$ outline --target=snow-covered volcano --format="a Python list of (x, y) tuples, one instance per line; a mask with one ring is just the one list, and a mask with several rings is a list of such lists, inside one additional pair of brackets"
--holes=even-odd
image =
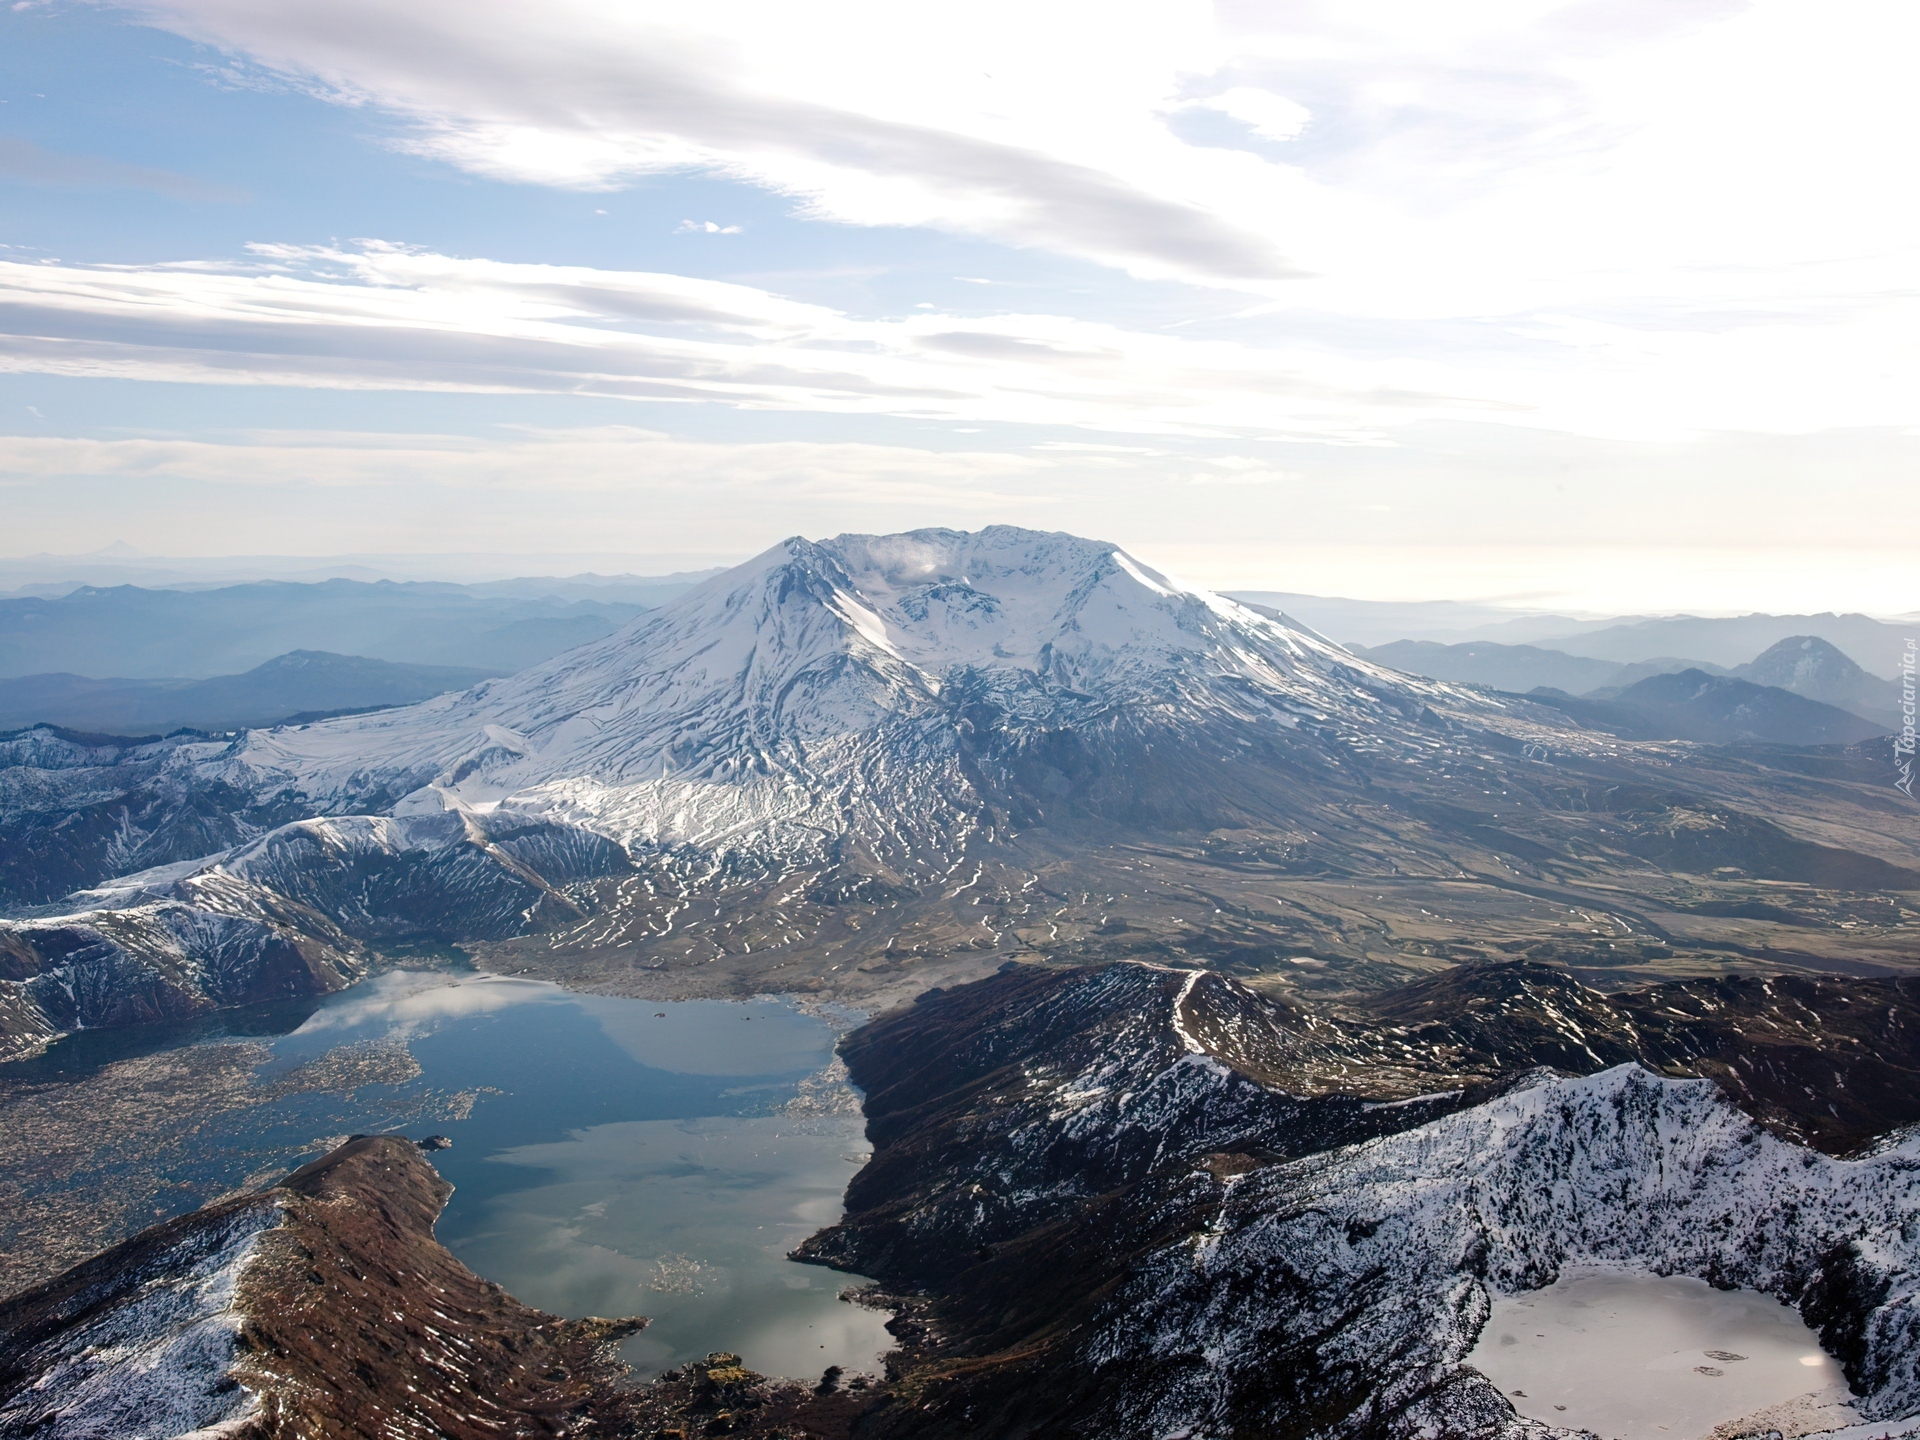
[[(1628, 892), (1665, 905), (1658, 868), (1872, 888), (1920, 885), (1887, 849), (1883, 810), (1839, 811), (1793, 774), (1774, 781), (1680, 748), (1626, 743), (1520, 698), (1421, 680), (1366, 661), (1281, 617), (1179, 585), (1107, 543), (998, 526), (785, 542), (611, 635), (506, 679), (402, 709), (224, 737), (124, 741), (38, 729), (0, 738), (0, 902), (50, 908), (0, 921), (0, 953), (23, 979), (0, 982), (0, 1034), (60, 1029), (85, 995), (72, 1023), (103, 1023), (136, 974), (154, 974), (158, 1009), (256, 994), (260, 957), (298, 955), (275, 976), (357, 974), (365, 946), (418, 935), (489, 946), (490, 962), (517, 969), (578, 963), (599, 983), (641, 968), (707, 991), (843, 982), (986, 953), (1235, 957), (1256, 968), (1304, 955), (1393, 973), (1462, 933), (1508, 950), (1519, 936), (1591, 947), (1602, 929), (1540, 895), (1575, 875), (1600, 879), (1610, 915)], [(1671, 933), (1624, 911), (1606, 922), (1607, 954), (1670, 948)], [(1800, 835), (1752, 812), (1760, 793), (1801, 826)], [(1869, 834), (1863, 852), (1807, 839)], [(8, 985), (39, 987), (8, 1020)], [(1404, 926), (1374, 914), (1400, 891)]]
[[(15, 898), (61, 902), (56, 911), (0, 924), (0, 951), (20, 954), (19, 1036), (107, 1021), (118, 1009), (69, 1005), (87, 966), (117, 996), (135, 973), (159, 975), (160, 1013), (221, 1001), (215, 959), (177, 942), (182, 920), (244, 921), (248, 953), (299, 953), (314, 975), (358, 974), (361, 943), (417, 933), (484, 942), (549, 931), (566, 945), (638, 956), (673, 941), (675, 963), (792, 945), (892, 944), (877, 912), (942, 904), (948, 877), (1010, 835), (1048, 826), (1079, 854), (1116, 839), (1273, 821), (1353, 790), (1352, 757), (1381, 750), (1434, 753), (1463, 718), (1493, 720), (1501, 708), (1481, 696), (1390, 672), (1282, 620), (1173, 582), (1112, 546), (1066, 535), (1001, 528), (787, 541), (613, 634), (510, 677), (406, 708), (222, 738), (121, 743), (38, 730), (0, 741), (0, 830), (22, 863), (0, 865)], [(754, 933), (692, 939), (694, 897), (730, 896), (701, 919)], [(998, 944), (998, 931), (969, 916), (949, 945)], [(803, 890), (814, 910), (805, 922), (789, 905)], [(835, 907), (857, 897), (868, 919)]]
[(974, 534), (943, 530), (785, 542), (616, 633), (516, 675), (406, 709), (250, 735), (216, 763), (251, 791), (294, 790), (323, 811), (352, 811), (384, 798), (400, 816), (444, 809), (513, 813), (587, 827), (622, 845), (738, 845), (783, 835), (859, 833), (915, 851), (937, 830), (951, 838), (974, 824), (981, 798), (964, 762), (989, 706), (1000, 745), (1052, 727), (1124, 724), (1137, 729), (1231, 719), (1290, 729), (1303, 722), (1363, 727), (1440, 697), (1470, 706), (1469, 697), (1370, 665), (1316, 636), (1220, 597), (1183, 588), (1113, 546), (1070, 536), (995, 526)]

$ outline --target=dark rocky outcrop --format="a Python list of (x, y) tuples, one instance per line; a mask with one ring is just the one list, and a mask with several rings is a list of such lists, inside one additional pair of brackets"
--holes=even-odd
[(1920, 1122), (1920, 979), (1826, 976), (1710, 977), (1602, 995), (1554, 966), (1518, 962), (1458, 967), (1382, 994), (1348, 1012), (1356, 1037), (1367, 1035), (1380, 1063), (1407, 1065), (1433, 1079), (1490, 1080), (1536, 1065), (1580, 1075), (1629, 1061), (1666, 1076), (1712, 1078), (1740, 1106), (1777, 1133), (1831, 1154), (1857, 1153), (1892, 1131)]
[(1164, 1435), (1517, 1437), (1548, 1434), (1461, 1362), (1484, 1319), (1489, 1293), (1546, 1285), (1565, 1264), (1627, 1264), (1765, 1290), (1799, 1306), (1842, 1360), (1871, 1414), (1899, 1415), (1920, 1399), (1912, 1320), (1915, 1166), (1915, 1049), (1902, 1018), (1920, 995), (1916, 982), (1844, 979), (1699, 981), (1604, 996), (1549, 965), (1465, 966), (1342, 1012), (1304, 1013), (1214, 975), (1131, 965), (1067, 972), (1017, 968), (893, 1013), (849, 1037), (842, 1050), (866, 1098), (875, 1156), (849, 1189), (846, 1219), (810, 1240), (802, 1253), (872, 1275), (917, 1309), (897, 1380), (860, 1432), (880, 1436)]

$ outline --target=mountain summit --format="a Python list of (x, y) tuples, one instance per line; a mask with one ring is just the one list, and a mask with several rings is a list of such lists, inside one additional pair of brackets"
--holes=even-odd
[(1778, 687), (1812, 700), (1839, 707), (1873, 721), (1898, 728), (1899, 683), (1870, 674), (1832, 643), (1816, 635), (1799, 635), (1780, 640), (1750, 662), (1733, 670), (1734, 675), (1761, 685)]
[(1485, 709), (1472, 695), (1376, 667), (1313, 635), (1216, 596), (1183, 588), (1113, 546), (1062, 535), (997, 526), (974, 534), (942, 530), (787, 541), (605, 638), (466, 693), (387, 714), (253, 734), (222, 763), (251, 771), (253, 788), (291, 786), (333, 808), (361, 808), (377, 794), (405, 794), (395, 813), (514, 811), (585, 826), (626, 847), (697, 843), (708, 849), (817, 850), (825, 837), (858, 832), (899, 857), (927, 846), (968, 833), (988, 803), (980, 762), (1008, 764), (1069, 729), (1099, 747), (1145, 745), (1222, 722), (1282, 733), (1305, 724), (1374, 732), (1437, 701)]

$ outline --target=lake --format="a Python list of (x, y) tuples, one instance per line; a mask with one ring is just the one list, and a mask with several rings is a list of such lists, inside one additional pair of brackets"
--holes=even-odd
[(152, 1074), (220, 1077), (129, 1113), (153, 1133), (127, 1137), (128, 1124), (105, 1115), (85, 1161), (26, 1179), (21, 1197), (84, 1205), (88, 1185), (137, 1189), (141, 1213), (177, 1213), (224, 1189), (265, 1182), (358, 1130), (446, 1135), (453, 1144), (429, 1157), (456, 1189), (435, 1233), (462, 1261), (527, 1303), (570, 1317), (648, 1315), (654, 1322), (622, 1349), (642, 1377), (721, 1349), (764, 1373), (816, 1380), (827, 1365), (873, 1373), (890, 1347), (885, 1314), (838, 1298), (865, 1280), (784, 1258), (806, 1235), (839, 1217), (844, 1186), (868, 1154), (857, 1099), (833, 1053), (840, 1029), (853, 1018), (806, 1012), (787, 1000), (651, 1002), (573, 993), (549, 984), (454, 970), (394, 970), (319, 1001), (225, 1014), (184, 1025), (79, 1033), (11, 1071), (9, 1121), (63, 1134), (80, 1128), (57, 1112), (99, 1093), (161, 1095)]
[(1795, 1310), (1767, 1295), (1747, 1290), (1719, 1291), (1700, 1280), (1609, 1269), (1570, 1269), (1551, 1287), (1494, 1300), (1493, 1313), (1468, 1360), (1510, 1397), (1521, 1415), (1565, 1426), (1582, 1426), (1613, 1440), (1692, 1440), (1709, 1435), (1716, 1426), (1784, 1405), (1800, 1415), (1818, 1414), (1828, 1429), (1855, 1422), (1843, 1374)]

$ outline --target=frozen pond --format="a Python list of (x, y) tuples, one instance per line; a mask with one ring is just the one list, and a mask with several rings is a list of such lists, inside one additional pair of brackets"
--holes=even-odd
[[(1700, 1280), (1609, 1270), (1571, 1270), (1547, 1289), (1496, 1299), (1491, 1317), (1468, 1361), (1508, 1394), (1520, 1414), (1559, 1425), (1584, 1427), (1615, 1440), (1688, 1440), (1709, 1435), (1716, 1426), (1817, 1391), (1831, 1405), (1846, 1397), (1844, 1376), (1794, 1309), (1754, 1291), (1718, 1291)], [(1832, 1412), (1829, 1425), (1847, 1423), (1851, 1413)]]

